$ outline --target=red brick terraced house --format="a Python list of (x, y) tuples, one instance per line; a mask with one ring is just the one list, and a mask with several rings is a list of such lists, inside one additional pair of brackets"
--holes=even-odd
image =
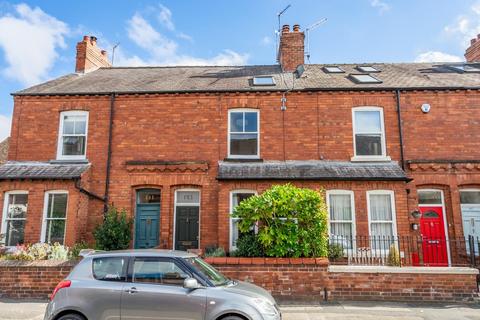
[(77, 46), (76, 72), (13, 94), (14, 108), (8, 162), (0, 167), (1, 229), (8, 247), (20, 243), (59, 242), (71, 245), (82, 240), (93, 241), (92, 230), (102, 219), (105, 206), (112, 204), (127, 211), (134, 221), (132, 248), (152, 247), (190, 249), (219, 246), (232, 251), (238, 236), (236, 221), (229, 216), (236, 204), (250, 195), (260, 193), (274, 184), (291, 183), (298, 186), (325, 190), (330, 213), (330, 234), (341, 237), (434, 236), (442, 240), (437, 246), (439, 265), (453, 264), (459, 253), (448, 240), (480, 235), (480, 63), (479, 42), (473, 39), (464, 63), (371, 63), (321, 65), (304, 63), (304, 34), (297, 26), (283, 26), (279, 49), (279, 64), (257, 66), (111, 67), (104, 51), (97, 47), (95, 37), (85, 37)]

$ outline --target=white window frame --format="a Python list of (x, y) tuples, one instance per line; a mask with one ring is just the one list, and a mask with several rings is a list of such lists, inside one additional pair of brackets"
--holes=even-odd
[(354, 191), (348, 190), (334, 189), (336, 190), (327, 190), (326, 195), (327, 199), (328, 217), (328, 232), (329, 236), (332, 236), (331, 232), (331, 228), (330, 209), (330, 195), (349, 195), (351, 204), (352, 214), (352, 221), (344, 220), (334, 220), (334, 223), (352, 223), (352, 248), (343, 248), (346, 250), (350, 250), (355, 248), (356, 240), (356, 223), (355, 208)]
[[(390, 190), (370, 190), (366, 192), (367, 194), (367, 200), (368, 222), (368, 226), (369, 236), (372, 237), (371, 226), (372, 223), (392, 223), (393, 233), (393, 237), (397, 237), (397, 222), (395, 204), (395, 196), (394, 191)], [(392, 220), (393, 221), (383, 220), (378, 220), (372, 221), (371, 216), (371, 207), (370, 196), (373, 195), (389, 195), (391, 200)]]
[[(260, 110), (251, 108), (236, 108), (228, 110), (228, 126), (227, 138), (228, 158), (237, 159), (260, 159)], [(231, 133), (257, 134), (257, 155), (235, 155), (231, 154)], [(231, 113), (235, 112), (253, 112), (257, 113), (257, 132), (231, 132)]]
[[(386, 139), (384, 119), (384, 111), (382, 107), (370, 106), (362, 106), (360, 107), (356, 107), (352, 108), (352, 118), (353, 140), (353, 145), (354, 155), (351, 159), (351, 161), (389, 161), (392, 159), (385, 153), (387, 152), (386, 147)], [(357, 155), (356, 144), (356, 133), (357, 135), (355, 124), (355, 113), (363, 111), (376, 111), (380, 113), (381, 135), (381, 141), (382, 155)], [(362, 134), (360, 131), (358, 134)]]
[[(42, 225), (40, 241), (41, 243), (45, 243), (46, 241), (46, 237), (47, 221), (50, 220), (64, 220), (65, 222), (65, 228), (63, 238), (63, 244), (65, 244), (65, 241), (67, 226), (66, 224), (68, 220), (68, 213), (69, 195), (68, 191), (64, 190), (50, 190), (45, 192), (44, 199), (44, 207), (43, 212)], [(65, 218), (48, 218), (48, 206), (49, 196), (52, 194), (66, 194), (67, 196), (66, 210), (65, 214)], [(53, 210), (53, 205), (52, 208)]]
[[(172, 250), (175, 250), (176, 234), (176, 222), (177, 206), (198, 206), (199, 210), (199, 216), (198, 237), (198, 247), (201, 248), (201, 206), (202, 196), (201, 189), (197, 188), (179, 188), (181, 189), (176, 189), (174, 193), (174, 208), (173, 233)], [(178, 203), (177, 200), (177, 193), (183, 191), (194, 191), (199, 193), (199, 202), (197, 203)]]
[(257, 195), (258, 194), (256, 190), (246, 189), (235, 189), (237, 190), (232, 190), (229, 195), (230, 199), (229, 214), (229, 231), (230, 229), (229, 238), (229, 247), (230, 251), (232, 251), (236, 250), (236, 246), (233, 245), (233, 220), (241, 220), (238, 218), (234, 218), (232, 217), (233, 209), (233, 196), (238, 193), (248, 193), (253, 195)]
[[(8, 206), (9, 196), (15, 194), (26, 194), (28, 198), (29, 192), (26, 190), (11, 190), (13, 191), (8, 191), (4, 193), (4, 203), (2, 215), (2, 222), (0, 230), (0, 234), (4, 234), (5, 236), (6, 237), (7, 224), (7, 220), (10, 221), (14, 220), (17, 221), (25, 221), (27, 220), (28, 210), (28, 204), (29, 200), (27, 200), (27, 208), (26, 217), (24, 218), (15, 218), (13, 219), (9, 218), (7, 219), (8, 212)], [(24, 230), (24, 235), (25, 233), (25, 228)]]
[[(86, 158), (88, 142), (88, 135), (89, 115), (88, 111), (75, 110), (73, 111), (64, 111), (60, 113), (59, 130), (58, 134), (57, 147), (57, 160), (85, 160)], [(63, 155), (63, 132), (64, 120), (65, 116), (86, 116), (85, 131), (85, 155)]]
[(447, 248), (448, 265), (451, 266), (451, 260), (450, 245), (448, 231), (448, 227), (446, 211), (444, 194), (443, 190), (439, 189), (418, 188), (417, 191), (417, 198), (419, 193), (423, 191), (430, 192), (440, 192), (441, 196), (441, 204), (418, 204), (418, 207), (441, 207), (442, 209), (443, 217), (444, 229), (445, 237), (447, 244), (446, 246)]

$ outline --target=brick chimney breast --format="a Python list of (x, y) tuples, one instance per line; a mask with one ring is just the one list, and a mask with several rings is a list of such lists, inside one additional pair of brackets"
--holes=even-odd
[(465, 56), (467, 62), (480, 62), (480, 33), (476, 38), (472, 39), (471, 40), (471, 46), (466, 49)]
[(287, 72), (294, 71), (300, 65), (304, 64), (304, 41), (305, 37), (304, 32), (300, 31), (300, 26), (297, 24), (293, 26), (292, 32), (289, 25), (284, 25), (281, 32), (279, 50), (278, 54), (278, 58), (283, 70)]
[(101, 49), (97, 47), (97, 38), (93, 36), (84, 36), (82, 41), (78, 42), (76, 48), (77, 52), (76, 57), (76, 73), (87, 73), (95, 70), (101, 67), (111, 67), (111, 64), (108, 59), (106, 51)]

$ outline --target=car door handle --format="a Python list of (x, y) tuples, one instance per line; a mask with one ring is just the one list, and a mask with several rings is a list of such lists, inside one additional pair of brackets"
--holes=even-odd
[(133, 287), (130, 288), (125, 290), (125, 292), (130, 293), (128, 294), (133, 294), (138, 292), (137, 288)]

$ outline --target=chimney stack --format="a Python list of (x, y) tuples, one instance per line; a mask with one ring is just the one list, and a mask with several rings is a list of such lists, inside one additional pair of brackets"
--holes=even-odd
[(480, 62), (480, 33), (476, 38), (472, 39), (471, 40), (471, 46), (466, 49), (465, 56), (467, 62)]
[(284, 25), (281, 31), (278, 58), (283, 70), (289, 72), (294, 71), (300, 65), (304, 64), (304, 54), (305, 56), (304, 47), (304, 41), (305, 37), (304, 32), (300, 32), (300, 26), (297, 24), (294, 24), (292, 32), (289, 25)]
[(76, 63), (76, 73), (86, 73), (97, 69), (101, 67), (111, 67), (111, 63), (108, 61), (107, 52), (97, 47), (97, 38), (93, 36), (84, 36), (82, 41), (77, 43), (76, 50), (77, 48)]

